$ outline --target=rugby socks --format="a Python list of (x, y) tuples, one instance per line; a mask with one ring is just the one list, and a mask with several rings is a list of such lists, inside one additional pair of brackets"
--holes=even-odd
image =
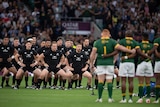
[(74, 80), (75, 84), (75, 88), (77, 88), (77, 86), (78, 80)]
[(79, 88), (81, 85), (82, 79), (79, 79), (79, 86), (78, 84)]
[(27, 87), (28, 85), (28, 77), (25, 77), (25, 83)]
[(130, 92), (129, 94), (129, 98), (132, 99), (132, 94), (134, 94)]
[(37, 88), (40, 89), (40, 88), (42, 81), (43, 80), (39, 79), (38, 80)]
[(143, 96), (143, 84), (139, 84), (139, 97), (142, 98)]
[(2, 88), (5, 80), (5, 76), (2, 76), (2, 80), (1, 84)]
[(121, 82), (117, 81), (116, 82), (116, 86), (119, 87), (119, 83)]
[(151, 92), (150, 84), (146, 84), (147, 94), (147, 98), (150, 98), (150, 90)]
[(6, 81), (6, 86), (9, 86), (9, 78), (7, 78)]
[(16, 78), (15, 74), (12, 78), (12, 85), (14, 85), (16, 80), (15, 78)]
[(103, 88), (103, 83), (99, 82), (98, 85), (98, 99), (101, 99), (102, 98)]
[(34, 77), (32, 77), (32, 85), (34, 85)]
[(59, 77), (55, 77), (54, 80), (54, 84), (53, 82), (54, 86), (57, 86), (58, 78)]
[(107, 85), (108, 91), (108, 97), (111, 98), (112, 98), (113, 85), (112, 83), (108, 83)]
[(156, 85), (156, 102), (158, 100), (159, 96), (160, 89), (160, 85)]
[(52, 82), (52, 78), (48, 78), (49, 86), (51, 86)]
[(122, 93), (122, 99), (125, 100), (126, 98), (126, 93)]
[(65, 87), (66, 82), (66, 78), (64, 81), (63, 79), (63, 85), (61, 86)]
[(97, 90), (98, 84), (98, 79), (95, 79), (95, 84)]
[(43, 81), (43, 86), (44, 84), (43, 88), (46, 88), (47, 84), (48, 83), (44, 80), (46, 79), (41, 80)]

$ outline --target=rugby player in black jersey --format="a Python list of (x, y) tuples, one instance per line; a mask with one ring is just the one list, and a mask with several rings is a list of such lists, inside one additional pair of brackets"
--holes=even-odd
[(56, 42), (52, 42), (51, 49), (50, 49), (44, 53), (42, 53), (39, 57), (39, 59), (43, 64), (46, 68), (43, 69), (41, 73), (40, 77), (38, 81), (38, 87), (37, 87), (39, 90), (42, 81), (44, 78), (47, 82), (47, 78), (50, 73), (54, 73), (54, 75), (62, 76), (63, 79), (66, 79), (71, 78), (72, 74), (73, 76), (72, 71), (71, 73), (68, 69), (66, 72), (62, 69), (60, 68), (64, 60), (64, 55), (57, 49), (58, 47)]
[(14, 76), (12, 77), (14, 78), (17, 72), (16, 68), (13, 66), (11, 62), (14, 57), (14, 55), (16, 52), (16, 51), (9, 43), (9, 39), (11, 39), (7, 36), (6, 35), (3, 39), (1, 44), (0, 45), (0, 67), (1, 71), (3, 68), (7, 68), (7, 70), (5, 70), (6, 72), (3, 72), (1, 85), (0, 88), (3, 88), (4, 80), (5, 82), (5, 77), (8, 73), (8, 72), (12, 72)]
[[(34, 76), (34, 79), (38, 78), (40, 75), (40, 70), (36, 68), (37, 63), (38, 65), (37, 57), (38, 59), (38, 55), (36, 51), (32, 50), (32, 43), (30, 41), (26, 41), (25, 45), (25, 49), (24, 47), (20, 52), (15, 55), (15, 59), (17, 62), (21, 67), (19, 68), (16, 76), (17, 82), (15, 89), (18, 89), (24, 74), (27, 75), (28, 75), (28, 72), (33, 72)], [(25, 87), (28, 88), (28, 80), (26, 80), (28, 78), (25, 78), (26, 85)]]

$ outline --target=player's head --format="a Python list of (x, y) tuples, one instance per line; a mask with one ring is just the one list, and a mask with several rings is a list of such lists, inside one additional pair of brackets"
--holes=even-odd
[(51, 46), (51, 50), (54, 51), (58, 50), (57, 49), (57, 42), (53, 41)]
[(58, 46), (62, 46), (63, 44), (63, 39), (60, 37), (58, 37), (57, 40), (57, 44)]
[(2, 43), (3, 41), (3, 45), (7, 45), (8, 44), (10, 39), (9, 36), (4, 36), (3, 39)]
[(76, 52), (79, 52), (77, 53), (81, 52), (82, 48), (82, 44), (78, 43), (76, 46)]
[(125, 35), (127, 37), (133, 37), (133, 32), (130, 30), (126, 30)]
[(40, 47), (45, 47), (46, 40), (44, 38), (40, 43)]
[(52, 43), (51, 42), (50, 38), (49, 40), (48, 38), (45, 42), (45, 46), (46, 48), (50, 48)]
[(148, 40), (149, 35), (147, 35), (149, 34), (145, 32), (143, 33), (142, 34), (142, 39), (144, 40)]
[(25, 44), (26, 49), (29, 50), (31, 49), (32, 45), (31, 41), (26, 41)]
[(19, 44), (19, 38), (17, 37), (15, 37), (13, 43), (14, 46), (18, 46)]
[(86, 38), (85, 37), (83, 45), (85, 46), (89, 46), (89, 40), (90, 39)]
[(111, 37), (110, 31), (108, 29), (104, 29), (101, 34), (102, 39), (104, 37)]
[(70, 48), (72, 45), (70, 40), (68, 38), (65, 42), (65, 47)]

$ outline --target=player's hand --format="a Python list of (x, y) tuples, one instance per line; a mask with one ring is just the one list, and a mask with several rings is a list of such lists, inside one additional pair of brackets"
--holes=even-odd
[(107, 54), (102, 54), (102, 56), (101, 54), (102, 58), (106, 58), (107, 56)]
[(87, 71), (87, 68), (86, 67), (82, 68), (81, 71), (84, 71), (82, 72)]
[(49, 65), (45, 63), (44, 64), (44, 65), (47, 69), (49, 66)]
[(134, 50), (133, 48), (131, 51), (132, 54), (135, 54), (136, 52), (135, 48)]
[(62, 67), (61, 66), (61, 64), (59, 64), (55, 67), (58, 68)]
[(37, 66), (35, 65), (37, 64), (33, 63), (29, 65), (32, 67)]
[(6, 60), (9, 62), (13, 61), (12, 60), (12, 58), (10, 57)]
[(27, 66), (23, 63), (18, 64), (22, 67), (23, 67)]

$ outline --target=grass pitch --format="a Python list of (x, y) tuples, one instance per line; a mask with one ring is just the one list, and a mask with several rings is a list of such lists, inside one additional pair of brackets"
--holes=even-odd
[[(108, 106), (115, 107), (156, 107), (160, 107), (160, 104), (146, 104), (145, 102), (142, 104), (136, 104), (138, 97), (133, 97), (133, 99), (134, 103), (130, 104), (128, 103), (124, 104), (120, 104), (119, 102), (121, 99), (121, 90), (119, 89), (114, 89), (113, 92), (113, 99), (116, 101), (113, 103), (108, 103), (108, 94), (106, 88), (103, 92), (103, 102), (101, 103), (96, 103), (95, 101), (97, 98), (98, 97), (97, 90), (94, 90), (95, 95), (91, 95), (92, 91), (88, 90), (84, 89), (86, 88), (80, 89), (65, 90), (47, 89), (38, 90), (30, 89), (25, 89), (24, 86), (24, 79), (19, 90), (14, 90), (14, 89), (3, 87), (5, 88), (0, 89), (0, 107), (110, 107)], [(138, 87), (137, 80), (135, 77), (134, 84), (134, 92), (137, 93)], [(86, 84), (86, 79), (83, 79), (83, 81), (82, 85), (85, 86)], [(151, 98), (151, 103), (154, 99), (155, 98)], [(1, 79), (0, 77), (0, 81), (1, 83)], [(128, 99), (128, 95), (127, 93), (127, 97)], [(28, 79), (31, 80), (31, 78)], [(31, 83), (30, 80), (29, 83)]]

